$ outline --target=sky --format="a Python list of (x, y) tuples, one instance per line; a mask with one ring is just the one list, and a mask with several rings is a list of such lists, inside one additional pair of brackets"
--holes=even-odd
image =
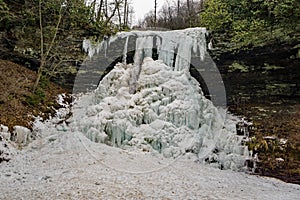
[[(149, 12), (149, 11), (154, 10), (154, 0), (131, 0), (132, 4), (134, 8), (135, 13), (134, 16), (133, 24), (136, 24), (139, 19), (143, 19), (144, 15)], [(158, 7), (158, 11), (159, 9), (166, 1), (167, 0), (157, 0)]]

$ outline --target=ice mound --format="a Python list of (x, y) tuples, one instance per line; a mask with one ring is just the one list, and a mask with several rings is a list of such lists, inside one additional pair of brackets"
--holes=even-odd
[(1, 124), (0, 127), (0, 163), (5, 162), (3, 161), (7, 162), (12, 159), (13, 155), (17, 154), (16, 153), (15, 147), (12, 146), (10, 140), (11, 136), (11, 132), (10, 134), (8, 127)]
[(187, 70), (176, 71), (159, 60), (155, 61), (149, 57), (145, 57), (140, 66), (139, 75), (135, 81), (135, 92), (130, 92), (132, 85), (132, 75), (136, 73), (136, 69), (135, 64), (130, 64), (118, 63), (103, 79), (95, 91), (82, 96), (75, 102), (73, 110), (74, 118), (73, 122), (78, 129), (87, 136), (90, 140), (128, 149), (134, 148), (152, 152), (160, 152), (166, 157), (171, 157), (175, 158), (181, 155), (187, 154), (202, 162), (206, 162), (216, 167), (224, 169), (232, 169), (237, 170), (243, 167), (245, 158), (249, 155), (247, 147), (241, 145), (242, 137), (236, 135), (236, 128), (235, 123), (216, 108), (211, 101), (205, 98), (197, 81), (191, 76)]
[[(73, 109), (75, 127), (87, 136), (90, 140), (128, 149), (132, 148), (153, 152), (160, 152), (166, 157), (171, 157), (175, 158), (182, 155), (187, 155), (197, 161), (209, 163), (214, 166), (225, 169), (240, 169), (249, 154), (247, 147), (241, 145), (242, 137), (236, 135), (236, 123), (226, 117), (225, 111), (218, 110), (211, 101), (205, 98), (197, 81), (189, 74), (192, 59), (198, 58), (200, 62), (192, 65), (200, 67), (199, 73), (205, 81), (213, 99), (216, 95), (222, 98), (227, 95), (221, 92), (225, 90), (218, 70), (208, 58), (209, 56), (206, 50), (206, 38), (207, 32), (205, 28), (189, 28), (189, 29), (169, 31), (142, 31), (122, 32), (99, 43), (95, 43), (88, 40), (83, 40), (83, 49), (89, 54), (89, 61), (103, 71), (107, 68), (103, 64), (103, 55), (113, 60), (115, 55), (122, 56), (122, 63), (118, 63), (101, 81), (96, 90), (80, 97), (75, 103)], [(127, 65), (128, 52), (134, 52), (133, 63)], [(153, 50), (157, 51), (158, 61), (152, 60)], [(83, 79), (78, 78), (77, 85), (82, 84)], [(83, 70), (89, 70), (88, 66)]]

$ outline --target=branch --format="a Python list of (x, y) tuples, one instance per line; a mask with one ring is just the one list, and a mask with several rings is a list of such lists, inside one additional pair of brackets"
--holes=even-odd
[(36, 80), (33, 87), (33, 92), (35, 92), (37, 88), (41, 77), (44, 69), (46, 60), (54, 44), (57, 34), (59, 26), (61, 22), (62, 16), (62, 4), (60, 7), (59, 13), (59, 17), (58, 21), (56, 25), (55, 31), (49, 47), (45, 55), (44, 52), (44, 40), (43, 35), (42, 16), (42, 5), (41, 0), (39, 0), (39, 18), (40, 24), (39, 22), (40, 28), (40, 33), (41, 41), (40, 39), (41, 45), (41, 61)]
[(40, 58), (41, 56), (41, 62), (44, 56), (44, 51), (43, 46), (44, 48), (43, 33), (42, 18), (41, 2), (41, 0), (39, 0), (39, 18), (40, 34), (40, 47), (41, 45), (40, 50), (41, 50), (41, 54)]
[(105, 24), (105, 26), (109, 23), (113, 16), (114, 16), (117, 9), (118, 5), (116, 4), (112, 14), (111, 13), (110, 17), (107, 18), (104, 24)]
[(48, 56), (53, 46), (58, 32), (59, 26), (61, 22), (62, 16), (62, 6), (60, 6), (59, 14), (59, 18), (57, 23), (56, 26), (55, 30), (54, 35), (51, 42), (47, 52), (45, 56), (46, 57)]

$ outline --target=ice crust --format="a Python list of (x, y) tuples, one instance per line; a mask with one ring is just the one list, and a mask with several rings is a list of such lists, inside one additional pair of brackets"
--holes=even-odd
[[(226, 116), (225, 112), (215, 107), (211, 101), (205, 98), (198, 83), (189, 73), (189, 65), (192, 52), (200, 54), (201, 59), (205, 58), (206, 46), (205, 37), (206, 31), (203, 27), (178, 31), (156, 32), (151, 31), (141, 32), (121, 32), (114, 37), (99, 44), (93, 44), (87, 40), (84, 41), (83, 47), (91, 56), (119, 38), (126, 38), (123, 54), (123, 63), (118, 63), (102, 80), (96, 90), (80, 97), (74, 104), (74, 123), (78, 130), (86, 135), (90, 140), (128, 149), (137, 148), (146, 151), (162, 153), (166, 157), (176, 157), (186, 154), (192, 154), (195, 160), (208, 163), (218, 168), (238, 170), (243, 167), (245, 159), (250, 155), (246, 146), (241, 145), (242, 137), (237, 136), (235, 122)], [(136, 47), (133, 64), (126, 64), (126, 59), (128, 40), (132, 36), (136, 36)], [(159, 56), (159, 60), (155, 61), (151, 58), (154, 41), (154, 36)], [(174, 51), (178, 52), (175, 60)]]

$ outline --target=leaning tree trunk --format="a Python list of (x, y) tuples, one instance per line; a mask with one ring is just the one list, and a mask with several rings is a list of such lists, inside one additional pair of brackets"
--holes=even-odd
[(41, 0), (39, 0), (39, 17), (40, 35), (40, 48), (41, 52), (40, 57), (40, 65), (38, 71), (37, 78), (34, 84), (33, 88), (33, 92), (36, 92), (36, 90), (38, 87), (40, 80), (41, 77), (44, 71), (46, 71), (45, 66), (46, 68), (47, 58), (48, 57), (50, 52), (52, 49), (55, 42), (59, 27), (62, 17), (62, 6), (60, 7), (59, 16), (54, 32), (54, 34), (50, 43), (48, 50), (44, 54), (44, 41), (43, 28), (42, 19), (43, 21), (42, 14), (42, 5)]

